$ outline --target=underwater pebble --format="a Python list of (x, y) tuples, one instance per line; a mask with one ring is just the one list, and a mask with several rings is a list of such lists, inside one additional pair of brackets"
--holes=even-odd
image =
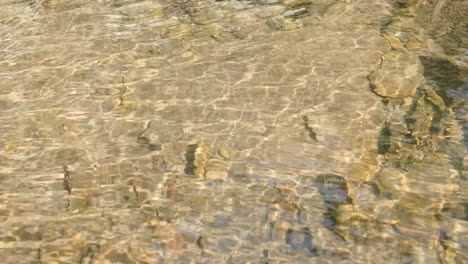
[(411, 50), (413, 49), (417, 49), (421, 48), (421, 43), (417, 42), (419, 41), (414, 40), (410, 40), (406, 42), (405, 45), (406, 48)]
[(218, 151), (219, 157), (220, 155), (223, 159), (227, 160), (230, 158), (230, 154), (229, 151), (228, 151), (225, 149), (221, 149)]
[(389, 35), (385, 34), (383, 36), (390, 44), (393, 49), (398, 50), (403, 50), (405, 49), (403, 44), (399, 38)]
[(307, 4), (312, 2), (309, 0), (280, 0), (282, 4), (289, 6), (294, 6)]
[(287, 17), (296, 15), (307, 12), (305, 8), (298, 8), (300, 9), (290, 10), (289, 10), (283, 13), (282, 15), (285, 17)]
[(260, 3), (265, 4), (275, 4), (279, 2), (279, 0), (260, 0)]

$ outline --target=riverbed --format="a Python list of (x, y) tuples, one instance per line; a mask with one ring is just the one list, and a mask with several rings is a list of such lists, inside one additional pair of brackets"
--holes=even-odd
[(415, 19), (418, 6), (385, 0), (259, 0), (255, 1), (167, 0), (4, 0), (0, 6), (0, 263), (266, 263), (465, 263), (468, 259), (467, 185), (465, 140), (468, 52), (459, 47), (449, 55)]

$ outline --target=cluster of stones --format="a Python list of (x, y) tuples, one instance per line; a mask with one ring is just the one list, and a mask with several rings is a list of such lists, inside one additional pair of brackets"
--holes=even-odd
[[(376, 94), (383, 97), (389, 108), (389, 117), (380, 135), (379, 150), (382, 169), (376, 175), (376, 181), (384, 193), (391, 194), (391, 201), (395, 203), (393, 210), (399, 217), (392, 224), (402, 235), (408, 238), (419, 239), (423, 238), (436, 245), (439, 249), (425, 257), (426, 263), (442, 259), (447, 263), (461, 263), (467, 261), (466, 252), (468, 245), (460, 238), (460, 234), (452, 230), (456, 228), (466, 229), (468, 222), (460, 219), (466, 218), (466, 210), (461, 203), (453, 203), (467, 185), (463, 177), (464, 172), (463, 168), (465, 150), (461, 142), (463, 137), (461, 125), (457, 120), (455, 113), (458, 107), (450, 97), (450, 89), (461, 89), (462, 81), (454, 81), (465, 68), (454, 61), (453, 57), (447, 56), (439, 45), (427, 37), (427, 33), (415, 23), (415, 6), (410, 5), (400, 10), (403, 14), (385, 28), (382, 35), (388, 42), (392, 49), (389, 53), (383, 55), (380, 67), (369, 76), (371, 87)], [(440, 64), (449, 69), (450, 75), (444, 74), (445, 69), (435, 66)]]

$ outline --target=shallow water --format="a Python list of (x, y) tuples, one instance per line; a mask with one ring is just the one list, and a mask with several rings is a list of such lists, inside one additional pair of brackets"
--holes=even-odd
[[(463, 134), (463, 103), (448, 96), (461, 91), (467, 72), (434, 59), (438, 46), (406, 20), (408, 16), (395, 16), (398, 7), (385, 0), (323, 1), (221, 1), (51, 0), (37, 1), (9, 0), (0, 2), (0, 183), (0, 253), (3, 263), (463, 263), (468, 255), (466, 206)], [(398, 36), (406, 46), (400, 49), (393, 35)], [(410, 40), (417, 42), (422, 48), (411, 49)]]

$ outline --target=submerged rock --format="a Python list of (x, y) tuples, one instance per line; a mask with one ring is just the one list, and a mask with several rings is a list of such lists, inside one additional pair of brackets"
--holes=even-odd
[(394, 36), (386, 34), (383, 35), (383, 36), (389, 43), (393, 49), (398, 50), (405, 50), (405, 48), (401, 40), (398, 38)]
[(223, 180), (227, 178), (228, 174), (228, 168), (224, 161), (213, 159), (211, 159), (206, 163), (205, 168), (205, 178), (208, 180)]
[(405, 47), (410, 50), (417, 49), (421, 48), (421, 43), (415, 40), (410, 40), (405, 43)]
[(309, 4), (313, 1), (310, 0), (280, 0), (281, 3), (287, 6), (295, 6)]
[(423, 83), (423, 70), (418, 58), (415, 54), (399, 52), (391, 52), (382, 57), (381, 67), (370, 75), (369, 74), (369, 79), (374, 92), (379, 96), (397, 99), (416, 95), (417, 88)]
[(351, 203), (351, 200), (348, 194), (348, 189), (346, 181), (342, 176), (331, 174), (324, 174), (319, 176), (316, 182), (316, 186), (324, 201), (328, 208), (335, 209), (340, 205), (347, 204)]
[(300, 28), (300, 23), (290, 18), (287, 18), (281, 15), (280, 16), (276, 16), (272, 18), (267, 21), (267, 24), (270, 28), (278, 30), (288, 31)]
[(201, 178), (205, 177), (206, 168), (210, 155), (210, 150), (208, 145), (204, 143), (194, 144), (188, 146), (187, 151), (185, 155), (186, 161), (185, 173), (189, 175), (195, 175)]
[(311, 254), (316, 255), (317, 255), (317, 250), (316, 246), (312, 243), (312, 236), (310, 230), (307, 228), (301, 228), (303, 229), (299, 230), (288, 229), (285, 236), (285, 242), (294, 249), (301, 249), (303, 248), (308, 250)]
[(444, 100), (446, 105), (450, 106), (452, 102), (451, 98), (446, 94), (451, 90), (456, 90), (463, 86), (465, 82), (463, 79), (463, 70), (459, 69), (456, 65), (445, 59), (440, 59), (424, 56), (419, 58), (421, 62), (424, 67), (424, 75), (431, 83), (436, 84), (433, 86), (436, 93)]
[(341, 225), (342, 220), (346, 221), (350, 217), (342, 215), (344, 214), (351, 213), (349, 206), (352, 205), (352, 201), (349, 195), (346, 180), (342, 176), (331, 174), (323, 174), (318, 176), (315, 186), (318, 190), (327, 209), (327, 211), (324, 215), (325, 219), (324, 224), (326, 228), (334, 232), (346, 240), (347, 235), (345, 231), (346, 227)]
[(429, 100), (433, 105), (441, 110), (441, 111), (445, 110), (445, 105), (444, 101), (431, 87), (426, 85), (425, 87), (424, 85), (424, 90), (427, 100)]
[(230, 159), (230, 155), (229, 151), (223, 148), (218, 150), (218, 155), (222, 157), (225, 161), (226, 160)]
[(306, 8), (298, 8), (300, 9), (289, 10), (283, 13), (282, 15), (285, 17), (292, 17), (297, 16), (301, 14), (307, 13)]
[(262, 4), (275, 4), (279, 2), (279, 0), (260, 0), (258, 1)]

